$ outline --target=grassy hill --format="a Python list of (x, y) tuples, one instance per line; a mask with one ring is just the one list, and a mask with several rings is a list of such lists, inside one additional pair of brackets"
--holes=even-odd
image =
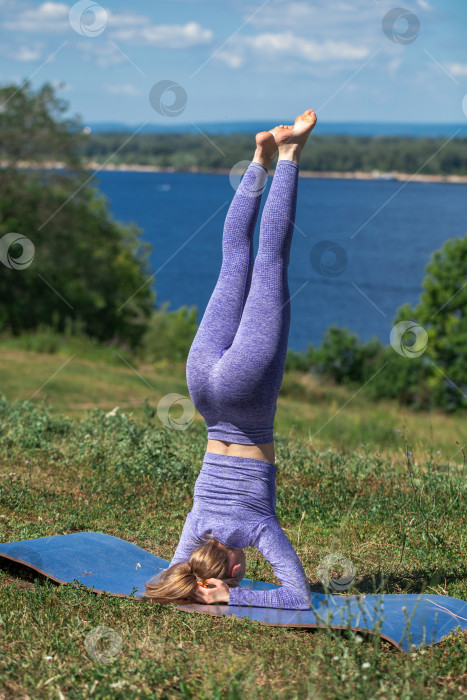
[[(391, 401), (370, 401), (365, 394), (365, 389), (352, 392), (346, 387), (333, 384), (309, 373), (286, 372), (280, 393), (275, 423), (275, 434), (284, 438), (293, 437), (309, 450), (333, 448), (345, 453), (349, 450), (370, 451), (387, 456), (396, 463), (404, 465), (406, 448), (412, 452), (416, 461), (432, 458), (441, 463), (448, 461), (461, 467), (464, 460), (462, 447), (466, 440), (463, 413), (451, 416), (439, 411), (414, 411)], [(166, 361), (153, 365), (138, 364), (123, 352), (107, 348), (87, 346), (80, 340), (74, 339), (51, 353), (28, 352), (3, 343), (0, 354), (0, 392), (10, 401), (27, 400), (34, 404), (45, 402), (52, 413), (62, 412), (70, 416), (82, 417), (90, 409), (109, 411), (118, 406), (120, 412), (130, 413), (137, 421), (143, 416), (145, 402), (156, 409), (158, 402), (169, 393), (179, 393), (188, 398), (184, 362), (173, 363)], [(196, 412), (193, 425), (205, 426), (202, 416)], [(163, 425), (156, 415), (154, 419), (155, 428)], [(175, 405), (172, 412), (176, 419), (178, 410)]]
[[(11, 566), (0, 570), (0, 697), (69, 698), (251, 698), (457, 698), (467, 691), (467, 633), (453, 634), (441, 643), (406, 656), (375, 636), (261, 626), (251, 621), (180, 613), (174, 607), (101, 596), (69, 585), (57, 586)], [(174, 392), (188, 396), (183, 363), (155, 367), (133, 366), (125, 355), (96, 359), (92, 349), (66, 348), (54, 354), (40, 354), (12, 348), (1, 351), (0, 365), (0, 541), (11, 541), (86, 530), (103, 532), (126, 539), (167, 559), (174, 555), (207, 443), (204, 422), (198, 414), (186, 430), (170, 429), (159, 420), (156, 408), (161, 397)], [(354, 396), (341, 387), (323, 384), (311, 377), (292, 374), (285, 376), (276, 418), (277, 512), (280, 523), (300, 557), (314, 591), (324, 591), (318, 572), (325, 557), (334, 552), (351, 560), (357, 572), (347, 592), (433, 592), (467, 599), (466, 530), (466, 476), (462, 446), (462, 418), (435, 414), (415, 414), (389, 403), (370, 404), (362, 391)], [(86, 636), (100, 624), (111, 628), (123, 644), (111, 664), (98, 663), (85, 649)], [(246, 576), (277, 583), (271, 568), (256, 550), (248, 547)], [(330, 575), (337, 579), (343, 571), (335, 566)]]

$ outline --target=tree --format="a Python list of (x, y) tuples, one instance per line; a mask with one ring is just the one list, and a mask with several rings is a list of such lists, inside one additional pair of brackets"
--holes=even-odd
[(425, 359), (432, 366), (428, 381), (432, 390), (435, 404), (450, 410), (467, 405), (467, 235), (462, 238), (449, 239), (440, 250), (434, 252), (425, 269), (426, 275), (422, 284), (424, 291), (421, 296), (419, 304), (413, 309), (407, 303), (398, 310), (395, 323), (410, 320), (416, 321), (428, 333), (428, 342), (426, 346)]
[[(116, 339), (137, 347), (146, 328), (155, 300), (149, 278), (149, 245), (140, 241), (141, 230), (134, 224), (123, 225), (113, 220), (105, 197), (89, 183), (91, 178), (81, 163), (85, 134), (78, 118), (61, 119), (68, 105), (55, 96), (53, 86), (46, 84), (34, 94), (27, 81), (22, 87), (11, 85), (0, 89), (0, 153), (6, 164), (0, 171), (1, 200), (0, 205), (0, 329), (17, 334), (57, 319), (59, 331), (63, 329), (68, 318), (79, 322), (87, 334), (100, 340)], [(62, 161), (66, 169), (19, 168), (20, 160), (37, 162)]]

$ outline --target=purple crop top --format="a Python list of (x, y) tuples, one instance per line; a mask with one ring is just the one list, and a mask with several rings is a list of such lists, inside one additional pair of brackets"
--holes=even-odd
[(251, 590), (242, 587), (230, 588), (229, 605), (237, 605), (305, 610), (311, 608), (311, 590), (301, 562), (281, 527), (275, 514), (276, 500), (275, 478), (277, 465), (261, 460), (206, 452), (201, 470), (195, 483), (193, 506), (186, 518), (180, 540), (169, 566), (182, 561), (188, 561), (193, 550), (203, 542), (201, 535), (206, 532), (212, 533), (220, 542), (233, 548), (256, 547), (269, 562), (282, 587), (267, 591)]

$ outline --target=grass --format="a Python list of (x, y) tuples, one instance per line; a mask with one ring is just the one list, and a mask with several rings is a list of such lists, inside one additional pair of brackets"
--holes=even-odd
[[(464, 457), (462, 450), (466, 442), (464, 413), (448, 415), (440, 411), (414, 411), (389, 400), (372, 401), (366, 396), (365, 390), (352, 392), (347, 387), (335, 385), (316, 376), (291, 371), (285, 374), (280, 394), (275, 423), (275, 433), (286, 438), (296, 438), (311, 451), (327, 449), (331, 445), (340, 451), (355, 450), (366, 454), (369, 450), (400, 465), (405, 462), (405, 449), (412, 451), (416, 462), (431, 459), (462, 468)], [(158, 402), (169, 393), (178, 393), (188, 397), (185, 374), (185, 363), (164, 361), (154, 365), (139, 365), (133, 358), (122, 351), (89, 346), (76, 338), (66, 344), (49, 354), (29, 351), (14, 347), (13, 342), (0, 344), (0, 390), (11, 401), (18, 399), (37, 403), (44, 399), (52, 412), (80, 418), (93, 407), (108, 411), (116, 407), (131, 414), (138, 421), (143, 416), (145, 401), (156, 407)], [(197, 412), (194, 417), (195, 425), (204, 426), (202, 417)]]
[[(0, 569), (0, 698), (307, 698), (456, 698), (467, 694), (467, 633), (454, 633), (439, 644), (405, 655), (378, 637), (328, 630), (316, 632), (260, 625), (251, 621), (178, 612), (175, 607), (113, 598), (69, 585), (57, 586), (13, 565)], [(277, 516), (300, 557), (314, 590), (323, 591), (317, 572), (321, 561), (332, 551), (351, 559), (357, 573), (349, 592), (430, 592), (467, 599), (467, 546), (466, 471), (463, 463), (462, 417), (412, 413), (390, 404), (368, 403), (362, 392), (353, 398), (345, 389), (293, 374), (285, 380), (276, 418)], [(131, 368), (124, 362), (97, 362), (76, 353), (66, 365), (67, 354), (36, 354), (10, 348), (0, 355), (0, 541), (12, 541), (86, 530), (104, 532), (130, 541), (168, 560), (174, 554), (206, 447), (205, 423), (198, 416), (184, 431), (167, 428), (157, 416), (158, 399), (173, 391), (188, 396), (182, 365)], [(89, 634), (100, 626), (110, 627), (118, 644), (111, 663), (105, 663), (88, 651)], [(277, 583), (271, 568), (256, 550), (248, 547), (246, 576)], [(106, 414), (118, 404), (115, 416)]]

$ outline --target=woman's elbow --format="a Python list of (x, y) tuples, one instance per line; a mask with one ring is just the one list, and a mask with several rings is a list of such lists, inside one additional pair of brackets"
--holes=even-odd
[(289, 597), (284, 608), (296, 610), (309, 610), (312, 606), (311, 597), (305, 597), (302, 595), (295, 595), (297, 596)]

